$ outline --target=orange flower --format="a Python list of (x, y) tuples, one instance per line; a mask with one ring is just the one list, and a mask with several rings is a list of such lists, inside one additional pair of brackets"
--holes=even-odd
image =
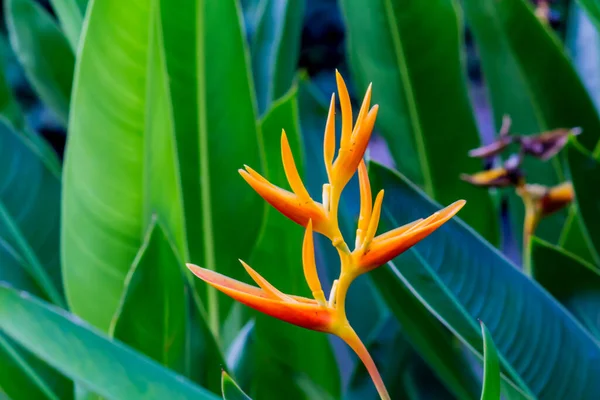
[[(309, 329), (333, 334), (343, 339), (356, 353), (366, 366), (382, 399), (389, 399), (389, 395), (374, 362), (363, 344), (348, 322), (345, 310), (345, 300), (350, 285), (357, 276), (387, 262), (424, 238), (456, 214), (465, 203), (462, 199), (423, 220), (419, 220), (375, 237), (379, 223), (384, 191), (380, 191), (372, 205), (370, 183), (363, 157), (371, 135), (378, 109), (377, 104), (369, 110), (371, 95), (371, 86), (369, 86), (354, 126), (349, 96), (341, 75), (336, 73), (342, 113), (342, 130), (340, 147), (335, 162), (335, 128), (334, 124), (335, 96), (332, 97), (324, 135), (324, 158), (328, 180), (323, 186), (323, 197), (322, 204), (313, 200), (303, 184), (296, 167), (285, 133), (281, 137), (281, 147), (283, 166), (291, 191), (287, 191), (272, 184), (248, 166), (239, 173), (255, 191), (285, 216), (306, 228), (302, 249), (302, 259), (305, 278), (314, 299), (290, 295), (280, 292), (248, 265), (242, 261), (243, 266), (258, 286), (251, 286), (206, 269), (190, 264), (186, 264), (194, 274), (212, 286), (240, 302), (259, 311), (292, 324)], [(355, 250), (351, 252), (340, 231), (338, 220), (338, 207), (342, 191), (358, 168), (361, 204), (355, 243)], [(341, 273), (334, 283), (327, 299), (324, 294), (319, 280), (314, 254), (313, 229), (330, 239), (340, 255)]]

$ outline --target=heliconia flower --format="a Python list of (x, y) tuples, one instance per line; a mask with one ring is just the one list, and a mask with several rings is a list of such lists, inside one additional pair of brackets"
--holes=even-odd
[(315, 231), (319, 232), (327, 236), (332, 236), (331, 227), (327, 213), (323, 205), (313, 200), (306, 190), (300, 178), (294, 163), (286, 136), (282, 131), (282, 144), (283, 162), (286, 175), (294, 192), (290, 192), (272, 184), (258, 173), (248, 166), (238, 171), (244, 179), (259, 195), (280, 212), (293, 221), (305, 227), (307, 226), (309, 219), (313, 221)]
[(485, 187), (494, 187), (496, 188), (512, 186), (516, 186), (522, 183), (523, 179), (523, 175), (520, 169), (519, 169), (522, 158), (520, 154), (515, 154), (508, 159), (503, 165), (503, 166), (484, 171), (479, 172), (472, 175), (465, 174), (461, 174), (460, 178), (463, 180), (476, 186)]
[(524, 153), (535, 157), (545, 161), (556, 155), (566, 144), (570, 136), (577, 136), (582, 132), (581, 128), (577, 128), (567, 129), (562, 128), (542, 133), (537, 135), (521, 136), (519, 140)]
[[(195, 275), (213, 287), (247, 306), (281, 320), (304, 328), (333, 334), (341, 338), (354, 350), (366, 367), (381, 398), (386, 400), (390, 397), (375, 364), (368, 351), (350, 325), (345, 312), (345, 300), (350, 285), (357, 276), (389, 261), (427, 236), (456, 214), (465, 203), (461, 200), (428, 217), (375, 237), (379, 223), (384, 192), (380, 191), (372, 203), (370, 183), (363, 157), (373, 130), (378, 109), (377, 104), (369, 109), (371, 98), (371, 86), (368, 88), (354, 126), (349, 94), (341, 75), (335, 71), (342, 114), (342, 125), (340, 143), (336, 158), (335, 116), (335, 94), (332, 98), (325, 129), (323, 154), (328, 180), (323, 186), (323, 197), (322, 204), (313, 200), (304, 185), (298, 172), (285, 132), (281, 136), (281, 153), (283, 166), (291, 191), (276, 186), (248, 166), (238, 171), (248, 184), (263, 198), (285, 216), (306, 228), (302, 249), (302, 260), (304, 275), (313, 299), (283, 293), (272, 285), (247, 264), (240, 260), (247, 272), (258, 286), (253, 286), (192, 264), (186, 265)], [(350, 250), (341, 233), (338, 221), (338, 209), (341, 192), (358, 169), (361, 204), (354, 251)], [(313, 230), (328, 237), (340, 255), (340, 276), (333, 283), (328, 299), (324, 294), (318, 275), (314, 253)]]
[(492, 157), (504, 151), (509, 145), (515, 141), (516, 137), (514, 136), (509, 136), (510, 127), (512, 122), (511, 118), (507, 114), (503, 118), (502, 125), (499, 134), (499, 138), (495, 141), (485, 146), (480, 147), (469, 151), (469, 156), (473, 157), (482, 158), (487, 158)]

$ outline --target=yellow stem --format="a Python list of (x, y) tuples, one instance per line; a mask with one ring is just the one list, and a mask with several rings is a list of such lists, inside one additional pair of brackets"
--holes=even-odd
[(349, 325), (345, 325), (340, 330), (338, 336), (348, 344), (358, 356), (366, 367), (377, 390), (379, 395), (382, 400), (390, 400), (390, 397), (382, 379), (374, 362), (368, 351), (356, 333)]

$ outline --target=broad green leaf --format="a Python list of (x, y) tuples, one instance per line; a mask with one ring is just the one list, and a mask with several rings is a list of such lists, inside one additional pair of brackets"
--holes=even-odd
[(24, 350), (2, 332), (0, 330), (0, 391), (4, 391), (12, 400), (46, 399), (56, 400), (68, 399), (72, 398), (72, 385), (66, 378), (59, 374), (42, 361)]
[[(300, 80), (298, 97), (300, 121), (302, 132), (304, 159), (313, 161), (307, 169), (305, 181), (307, 189), (315, 199), (321, 198), (322, 185), (327, 182), (327, 176), (323, 159), (323, 144), (324, 132), (329, 105), (328, 100), (319, 93), (317, 87), (304, 76)], [(382, 315), (382, 304), (367, 275), (360, 279), (355, 281), (351, 287), (346, 300), (346, 307), (349, 319), (357, 334), (361, 337), (367, 337), (377, 324)], [(317, 264), (325, 293), (329, 292), (331, 283), (339, 276), (339, 255), (329, 240), (321, 235), (315, 235), (315, 241)], [(342, 233), (347, 240), (354, 238), (359, 211), (359, 193), (357, 181), (355, 177), (345, 188), (339, 205), (340, 227)], [(341, 123), (338, 110), (336, 121), (337, 134), (339, 139)]]
[[(483, 320), (493, 336), (507, 376), (535, 396), (551, 395), (560, 398), (600, 397), (600, 381), (594, 378), (600, 371), (600, 349), (595, 341), (567, 311), (536, 283), (528, 278), (495, 249), (458, 218), (454, 218), (395, 261), (390, 268), (427, 306), (443, 322), (470, 347), (480, 353), (481, 339), (476, 319)], [(424, 193), (399, 174), (373, 163), (371, 167), (372, 182), (375, 190), (385, 188), (388, 201), (384, 201), (383, 219), (385, 224), (399, 226), (437, 211), (441, 207), (428, 199)]]
[[(137, 0), (130, 5), (133, 12), (121, 13), (122, 5), (115, 0), (90, 3), (79, 53), (69, 129), (70, 134), (65, 163), (65, 178), (63, 234), (64, 273), (70, 304), (74, 312), (105, 331), (121, 297), (125, 276), (142, 242), (143, 230), (154, 212), (164, 221), (166, 233), (173, 239), (182, 259), (237, 277), (243, 276), (237, 258), (247, 258), (255, 241), (262, 216), (262, 203), (241, 180), (236, 169), (245, 163), (259, 167), (259, 144), (243, 42), (235, 2), (196, 3)], [(218, 331), (219, 315), (216, 292), (199, 280), (194, 280), (203, 305), (208, 309), (213, 330)], [(241, 222), (245, 225), (232, 236), (231, 229)], [(231, 304), (223, 295), (219, 300)]]
[(73, 52), (62, 32), (51, 16), (40, 4), (30, 0), (10, 0), (5, 3), (5, 10), (11, 45), (29, 80), (41, 99), (56, 115), (61, 122), (66, 125), (68, 120), (70, 98), (75, 60)]
[(500, 364), (496, 347), (489, 331), (483, 322), (480, 322), (483, 340), (484, 354), (484, 372), (483, 387), (481, 395), (481, 400), (500, 400), (501, 390), (501, 377)]
[(251, 400), (251, 398), (243, 392), (234, 380), (223, 370), (222, 377), (222, 395), (224, 400)]
[(0, 279), (20, 289), (25, 290), (49, 299), (59, 306), (64, 304), (62, 289), (58, 241), (60, 210), (60, 181), (44, 164), (24, 137), (13, 131), (3, 117), (0, 121), (0, 204)]
[(186, 302), (183, 272), (175, 251), (158, 221), (153, 221), (149, 227), (143, 244), (126, 278), (125, 291), (121, 304), (113, 320), (110, 332), (113, 337), (141, 352), (168, 368), (184, 374), (186, 334)]
[(539, 239), (535, 238), (532, 241), (532, 270), (534, 278), (572, 313), (581, 323), (596, 339), (600, 341), (600, 273), (597, 268), (574, 255)]
[(400, 324), (407, 341), (411, 343), (423, 359), (454, 394), (458, 398), (477, 398), (479, 391), (478, 379), (473, 375), (467, 362), (459, 348), (456, 348), (451, 334), (419, 300), (402, 281), (394, 278), (389, 269), (380, 268), (371, 272), (372, 279), (382, 295), (390, 309)]
[(600, 5), (597, 1), (593, 0), (577, 0), (577, 3), (586, 11), (598, 30), (600, 30)]
[(567, 156), (568, 171), (575, 191), (575, 201), (580, 214), (580, 218), (583, 222), (584, 237), (589, 247), (596, 265), (600, 265), (600, 226), (596, 222), (600, 216), (600, 199), (593, 188), (600, 184), (600, 162), (593, 158), (589, 152), (584, 149), (575, 141), (571, 140), (568, 145), (566, 150)]
[(349, 60), (354, 79), (362, 95), (368, 84), (373, 82), (373, 102), (380, 105), (377, 126), (387, 141), (397, 167), (435, 199), (445, 204), (459, 198), (465, 198), (475, 206), (470, 210), (465, 210), (463, 218), (493, 243), (498, 241), (498, 219), (489, 193), (459, 179), (460, 173), (473, 172), (481, 168), (481, 161), (467, 157), (468, 150), (480, 146), (479, 135), (468, 95), (461, 57), (462, 23), (455, 0), (413, 1), (381, 0), (343, 0), (342, 4), (347, 23)]
[[(337, 397), (340, 391), (338, 378), (339, 373), (332, 349), (327, 335), (321, 333), (299, 328), (257, 312), (255, 317), (256, 357), (255, 373), (253, 379), (252, 396), (258, 398), (297, 398), (301, 395), (293, 379), (296, 374), (306, 374), (318, 385)], [(266, 213), (266, 220), (256, 247), (252, 255), (251, 264), (259, 273), (282, 292), (313, 298), (305, 280), (302, 262), (302, 244), (305, 230), (269, 206)], [(302, 158), (302, 140), (298, 119), (297, 90), (294, 86), (289, 93), (276, 102), (261, 122), (267, 168), (263, 175), (273, 184), (285, 188), (289, 187), (281, 160), (281, 133), (285, 130), (298, 170), (302, 176), (307, 160)]]
[(300, 49), (300, 40), (304, 11), (304, 0), (262, 0), (259, 6), (260, 14), (252, 40), (251, 50), (252, 54), (252, 68), (259, 112), (262, 115), (267, 111), (271, 103), (281, 97), (291, 88), (296, 72)]
[(78, 44), (83, 22), (83, 16), (85, 8), (85, 3), (88, 0), (49, 0), (57, 16), (63, 31), (73, 51), (77, 51)]
[(74, 316), (34, 298), (24, 292), (20, 292), (6, 286), (0, 286), (0, 328), (9, 336), (28, 350), (66, 375), (102, 396), (123, 399), (152, 398), (185, 399), (218, 399), (216, 396), (117, 341), (113, 341)]
[[(245, 271), (240, 266), (238, 258), (247, 259), (256, 241), (263, 217), (264, 203), (240, 177), (237, 170), (245, 164), (260, 170), (262, 152), (260, 135), (257, 129), (253, 89), (251, 83), (247, 50), (241, 28), (240, 11), (236, 2), (205, 1), (191, 2), (184, 0), (169, 1), (161, 0), (161, 19), (166, 61), (174, 124), (176, 150), (178, 158), (189, 261), (238, 279), (246, 279)], [(224, 319), (232, 303), (228, 297), (220, 295), (217, 302), (216, 291), (197, 279), (196, 286), (203, 300), (207, 301), (212, 327), (215, 331), (219, 315)]]
[[(497, 129), (499, 129), (503, 115), (508, 114), (512, 119), (512, 129), (514, 133), (527, 135), (557, 128), (583, 127), (581, 138), (588, 149), (594, 149), (600, 136), (600, 120), (591, 100), (557, 37), (538, 20), (525, 0), (464, 0), (463, 4), (467, 21), (474, 35), (493, 111)], [(558, 159), (545, 163), (532, 159), (526, 159), (523, 164), (529, 182), (550, 185), (558, 183), (563, 177)], [(557, 241), (567, 213), (560, 212), (542, 221), (536, 233), (553, 242)], [(519, 196), (510, 195), (510, 210), (517, 237), (521, 239), (524, 209)]]

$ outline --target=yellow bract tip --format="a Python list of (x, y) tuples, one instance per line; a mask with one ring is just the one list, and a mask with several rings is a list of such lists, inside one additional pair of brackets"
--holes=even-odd
[(314, 250), (314, 246), (312, 224), (312, 220), (309, 220), (305, 233), (303, 242), (302, 255), (303, 267), (306, 280), (309, 287), (319, 304), (325, 306), (326, 302), (320, 281), (318, 276), (315, 259)]
[(366, 250), (371, 242), (375, 236), (378, 226), (381, 213), (381, 210), (384, 193), (384, 190), (381, 190), (378, 194), (376, 198), (373, 206), (373, 210), (370, 217), (368, 226), (364, 241), (362, 245), (362, 249)]
[(345, 83), (341, 75), (336, 70), (336, 80), (340, 101), (341, 110), (342, 116), (342, 124), (341, 147), (344, 148), (348, 147), (350, 140), (352, 132), (352, 111), (350, 99)]
[(282, 128), (281, 143), (281, 150), (283, 165), (286, 177), (294, 193), (302, 200), (309, 200), (310, 196), (301, 179), (298, 172), (285, 131)]
[(335, 92), (331, 99), (326, 123), (324, 139), (324, 158), (325, 166), (327, 171), (329, 182), (333, 181), (332, 180), (332, 167), (335, 150)]

